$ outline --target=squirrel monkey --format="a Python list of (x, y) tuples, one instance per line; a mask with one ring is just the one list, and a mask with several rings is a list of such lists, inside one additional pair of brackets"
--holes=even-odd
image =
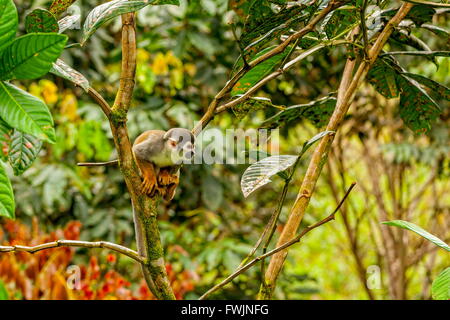
[[(177, 187), (179, 183), (179, 165), (185, 161), (192, 160), (195, 154), (194, 145), (195, 141), (195, 137), (189, 130), (181, 128), (174, 128), (167, 131), (159, 130), (150, 130), (146, 131), (137, 137), (132, 148), (136, 162), (140, 170), (143, 181), (142, 184), (142, 192), (152, 197), (159, 193), (165, 200), (169, 201), (173, 199)], [(118, 160), (98, 163), (78, 163), (78, 166), (101, 166), (118, 164)]]
[(156, 130), (148, 130), (137, 137), (133, 145), (133, 151), (136, 162), (140, 170), (143, 179), (142, 186), (142, 192), (150, 196), (154, 196), (158, 193), (168, 201), (172, 200), (179, 182), (179, 165), (184, 161), (192, 160), (195, 153), (194, 149), (195, 137), (189, 130), (181, 128), (173, 128), (168, 131)]

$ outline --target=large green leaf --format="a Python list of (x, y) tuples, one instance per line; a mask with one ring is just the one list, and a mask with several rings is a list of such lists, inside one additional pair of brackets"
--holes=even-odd
[(56, 17), (50, 12), (46, 10), (38, 8), (34, 10), (26, 16), (25, 26), (27, 33), (32, 33), (41, 32), (45, 33), (58, 32), (59, 30), (59, 26)]
[(15, 204), (13, 191), (11, 183), (8, 177), (2, 164), (0, 162), (0, 215), (11, 219), (15, 219)]
[(51, 5), (49, 9), (50, 12), (56, 15), (62, 13), (67, 10), (67, 8), (71, 6), (73, 3), (77, 1), (78, 0), (54, 0)]
[(8, 158), (9, 146), (13, 130), (4, 120), (0, 118), (0, 159), (7, 162)]
[(151, 3), (153, 5), (175, 5), (179, 6), (180, 5), (179, 0), (156, 0)]
[[(282, 60), (286, 55), (288, 50), (285, 50), (284, 52), (274, 56), (257, 65), (246, 73), (236, 84), (231, 91), (231, 95), (234, 96), (245, 93), (248, 89), (252, 87), (258, 82), (271, 72)], [(255, 59), (269, 51), (275, 47), (270, 47), (263, 50), (255, 56)]]
[(26, 133), (31, 134), (39, 138), (47, 141), (51, 143), (55, 143), (55, 132), (53, 126), (53, 119), (50, 112), (44, 102), (25, 91), (18, 88), (7, 82), (0, 82), (0, 102), (1, 106), (0, 111), (0, 117), (10, 126)]
[(426, 239), (432, 242), (438, 246), (448, 251), (450, 251), (450, 246), (440, 239), (418, 226), (410, 222), (405, 221), (401, 220), (392, 220), (394, 221), (391, 221), (381, 222), (386, 225), (393, 226), (409, 230), (414, 232)]
[(88, 91), (90, 87), (89, 81), (80, 73), (68, 65), (63, 61), (59, 59), (53, 64), (53, 65), (50, 71), (52, 73), (67, 80), (68, 80), (81, 87), (86, 91)]
[(7, 47), (0, 58), (0, 80), (21, 79), (34, 79), (43, 76), (49, 71), (52, 66), (63, 50), (67, 40), (67, 36), (59, 34), (46, 34), (35, 33), (28, 34), (18, 38)]
[(450, 267), (448, 267), (439, 274), (437, 278), (433, 281), (431, 290), (432, 292), (432, 298), (436, 300), (450, 300)]
[(14, 0), (0, 0), (0, 53), (14, 40), (16, 34), (18, 23), (18, 17), (17, 10), (13, 1)]
[(18, 130), (15, 130), (11, 138), (10, 145), (9, 154), (8, 152), (9, 161), (14, 171), (14, 175), (20, 175), (30, 167), (36, 158), (42, 146), (42, 142), (38, 139), (32, 135), (26, 134)]
[(396, 77), (397, 79), (398, 70), (394, 69), (391, 63), (392, 62), (387, 59), (378, 58), (373, 65), (369, 71), (367, 77), (368, 81), (375, 87), (378, 92), (387, 98), (393, 98), (398, 96), (400, 91), (397, 86)]
[(431, 129), (431, 125), (438, 117), (441, 112), (440, 108), (436, 103), (419, 84), (415, 81), (402, 74), (397, 79), (398, 86), (401, 88), (400, 105), (399, 104), (400, 111), (400, 115), (406, 125), (416, 133), (426, 133)]
[(433, 80), (423, 76), (417, 74), (409, 73), (402, 73), (407, 77), (415, 80), (424, 86), (430, 89), (435, 95), (441, 99), (444, 99), (450, 101), (450, 88), (447, 87)]
[(154, 1), (136, 1), (118, 0), (114, 0), (109, 2), (105, 3), (94, 8), (88, 15), (85, 21), (83, 28), (83, 39), (81, 43), (84, 44), (95, 31), (104, 24), (109, 21), (116, 17), (126, 13), (137, 11), (152, 3)]
[(289, 107), (273, 116), (265, 121), (262, 125), (264, 127), (274, 128), (288, 123), (289, 122), (303, 119), (307, 119), (312, 122), (315, 126), (319, 128), (326, 125), (331, 115), (334, 110), (336, 103), (336, 98), (328, 96), (323, 98), (313, 101), (307, 104), (297, 105)]

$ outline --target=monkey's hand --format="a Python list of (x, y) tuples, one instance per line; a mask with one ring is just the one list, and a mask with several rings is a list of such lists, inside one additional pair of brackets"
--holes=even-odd
[(141, 172), (143, 181), (142, 180), (141, 189), (142, 193), (150, 196), (154, 196), (156, 191), (160, 191), (158, 187), (156, 173), (155, 175), (154, 165), (150, 162), (138, 159), (136, 159)]

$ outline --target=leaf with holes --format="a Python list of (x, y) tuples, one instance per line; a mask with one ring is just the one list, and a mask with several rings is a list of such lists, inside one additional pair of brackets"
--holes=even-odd
[(73, 15), (69, 15), (65, 17), (58, 21), (59, 29), (59, 33), (62, 33), (68, 29), (79, 29), (79, 22), (81, 18), (81, 15), (79, 14), (75, 14)]
[(434, 281), (433, 281), (431, 290), (432, 294), (432, 298), (435, 300), (450, 300), (450, 267), (448, 267), (440, 273)]
[(400, 102), (399, 106), (400, 110), (400, 115), (405, 124), (416, 133), (427, 133), (431, 128), (431, 124), (437, 119), (441, 112), (440, 108), (436, 103), (416, 81), (402, 74), (397, 79), (398, 85), (401, 89)]
[(289, 107), (263, 122), (262, 127), (273, 128), (284, 125), (292, 121), (298, 121), (302, 119), (306, 119), (312, 122), (316, 127), (320, 128), (327, 124), (330, 117), (336, 105), (336, 98), (328, 96), (314, 101), (307, 104), (297, 105)]
[(30, 167), (36, 158), (42, 146), (42, 142), (34, 136), (15, 130), (11, 138), (9, 152), (8, 154), (9, 162), (11, 165), (16, 176), (20, 175)]
[(11, 137), (13, 130), (4, 120), (0, 118), (0, 159), (4, 161), (7, 161), (8, 154)]
[(100, 27), (107, 22), (115, 18), (116, 17), (126, 13), (138, 11), (148, 5), (154, 1), (135, 1), (119, 0), (115, 0), (103, 4), (96, 7), (89, 13), (85, 21), (83, 29), (83, 36), (82, 45), (86, 42), (93, 33)]
[(236, 117), (241, 120), (242, 119), (250, 112), (251, 112), (264, 109), (270, 107), (275, 107), (269, 98), (261, 97), (252, 97), (237, 105), (232, 108), (232, 110)]
[(15, 219), (15, 204), (13, 191), (11, 183), (8, 177), (2, 164), (0, 164), (0, 215), (11, 219)]
[(368, 81), (373, 85), (378, 92), (387, 98), (393, 98), (398, 96), (400, 92), (399, 88), (397, 86), (397, 80), (396, 80), (398, 72), (392, 65), (393, 60), (378, 58), (375, 62), (372, 67), (369, 71), (367, 77)]
[(50, 69), (63, 50), (67, 40), (67, 36), (59, 34), (38, 34), (28, 34), (15, 39), (5, 50), (0, 58), (0, 80), (21, 79), (34, 79), (45, 75)]
[(438, 97), (438, 98), (443, 99), (450, 101), (450, 88), (447, 87), (433, 80), (423, 76), (417, 74), (409, 73), (401, 73), (411, 79), (413, 79), (420, 83), (422, 85), (430, 89), (431, 92)]
[(248, 197), (251, 193), (270, 182), (271, 182), (270, 178), (274, 175), (291, 167), (297, 160), (298, 156), (290, 155), (277, 155), (268, 157), (249, 166), (245, 171), (242, 177), (241, 182), (241, 189), (244, 195), (244, 197)]
[(382, 222), (382, 224), (393, 226), (409, 230), (414, 232), (421, 236), (427, 240), (432, 242), (436, 245), (448, 251), (450, 251), (450, 246), (440, 239), (418, 226), (410, 222), (405, 221), (401, 220), (394, 220), (390, 221)]
[(78, 0), (54, 0), (51, 5), (49, 9), (50, 12), (56, 15), (57, 15), (66, 11), (73, 3), (77, 1)]
[(74, 69), (72, 68), (59, 58), (53, 65), (50, 71), (50, 73), (54, 74), (60, 77), (70, 81), (79, 86), (83, 88), (86, 92), (89, 90), (90, 86), (89, 81), (80, 73)]
[[(234, 96), (241, 94), (243, 94), (270, 73), (282, 60), (287, 54), (289, 50), (285, 50), (285, 51), (266, 60), (257, 65), (246, 73), (236, 84), (231, 91), (231, 95)], [(269, 51), (273, 49), (276, 46), (272, 46), (263, 50), (256, 55), (255, 59)]]
[(14, 40), (16, 33), (18, 25), (18, 15), (17, 10), (13, 1), (14, 0), (0, 0), (0, 53)]
[(56, 17), (50, 12), (46, 10), (42, 9), (35, 9), (30, 13), (26, 16), (25, 23), (25, 28), (27, 33), (35, 33), (39, 32), (48, 33), (55, 32), (56, 34), (59, 30), (59, 26)]
[(53, 119), (49, 110), (43, 101), (11, 84), (6, 82), (0, 82), (0, 103), (2, 107), (0, 109), (0, 117), (10, 126), (26, 133), (31, 134), (39, 138), (47, 141), (51, 143), (55, 143), (55, 131), (53, 127)]

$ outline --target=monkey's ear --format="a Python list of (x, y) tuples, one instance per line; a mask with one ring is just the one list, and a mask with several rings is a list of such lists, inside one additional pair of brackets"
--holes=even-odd
[(172, 129), (168, 130), (165, 134), (164, 133), (163, 140), (166, 141), (171, 137), (172, 133)]

